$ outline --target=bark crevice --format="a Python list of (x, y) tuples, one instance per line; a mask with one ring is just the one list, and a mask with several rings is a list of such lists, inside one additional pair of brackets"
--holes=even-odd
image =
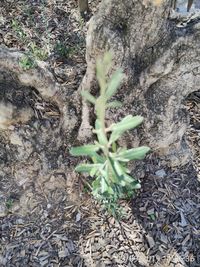
[[(145, 131), (139, 133), (139, 139), (144, 140), (153, 149), (159, 151), (161, 156), (168, 157), (172, 165), (185, 164), (191, 155), (184, 141), (184, 135), (188, 124), (188, 120), (185, 114), (183, 103), (187, 96), (191, 93), (199, 89), (200, 79), (199, 59), (200, 47), (198, 40), (200, 32), (200, 24), (197, 20), (190, 22), (184, 27), (180, 28), (176, 19), (169, 19), (170, 9), (170, 1), (166, 0), (159, 6), (154, 6), (149, 3), (145, 7), (142, 1), (103, 0), (98, 12), (90, 21), (87, 39), (87, 71), (82, 83), (80, 90), (90, 90), (92, 84), (95, 79), (95, 61), (98, 56), (102, 56), (106, 50), (110, 50), (114, 53), (113, 68), (123, 67), (126, 76), (126, 80), (120, 89), (117, 97), (122, 99), (126, 104), (125, 108), (117, 111), (113, 114), (109, 112), (110, 120), (116, 120), (119, 114), (127, 115), (127, 113), (140, 114), (145, 117), (144, 127)], [(83, 118), (81, 132), (84, 138), (88, 135), (89, 121), (89, 107), (84, 103), (83, 114), (87, 110), (88, 115)], [(88, 126), (84, 131), (84, 125)], [(186, 153), (188, 157), (184, 157)]]

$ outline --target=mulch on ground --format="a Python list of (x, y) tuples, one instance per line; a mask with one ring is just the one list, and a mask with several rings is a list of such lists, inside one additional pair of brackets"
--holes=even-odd
[[(53, 266), (73, 266), (104, 267), (136, 266), (140, 267), (155, 266), (165, 267), (170, 266), (190, 267), (200, 266), (200, 188), (194, 168), (191, 164), (175, 169), (170, 169), (164, 159), (159, 159), (157, 155), (151, 154), (143, 164), (136, 172), (142, 183), (142, 188), (130, 203), (122, 200), (121, 204), (126, 212), (126, 216), (119, 221), (111, 217), (102, 210), (85, 190), (84, 183), (74, 174), (72, 187), (69, 183), (69, 171), (77, 162), (70, 158), (66, 158), (67, 143), (62, 136), (58, 137), (55, 127), (59, 111), (50, 103), (46, 103), (35, 93), (27, 94), (23, 97), (28, 105), (34, 104), (35, 119), (29, 123), (15, 126), (15, 131), (23, 141), (24, 147), (18, 148), (19, 141), (15, 135), (15, 145), (9, 143), (5, 131), (0, 134), (0, 233), (0, 266), (16, 267), (29, 266)], [(27, 54), (34, 53), (48, 63), (51, 70), (68, 95), (77, 90), (86, 69), (85, 54), (85, 37), (87, 25), (79, 16), (76, 1), (70, 0), (26, 0), (5, 0), (0, 2), (0, 44), (26, 52)], [(91, 12), (95, 12), (97, 1), (90, 3)], [(0, 94), (1, 102), (5, 96), (9, 101), (9, 96)], [(29, 181), (24, 181), (21, 177), (29, 177)], [(23, 169), (18, 167), (24, 163)], [(69, 193), (68, 188), (73, 188)], [(19, 96), (22, 89), (19, 89)]]

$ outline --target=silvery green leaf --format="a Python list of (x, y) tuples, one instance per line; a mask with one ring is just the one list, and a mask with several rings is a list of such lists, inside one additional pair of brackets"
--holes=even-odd
[(95, 152), (99, 150), (99, 146), (97, 145), (83, 145), (85, 146), (80, 146), (71, 148), (70, 153), (73, 156), (92, 156), (94, 153)]
[(109, 145), (110, 145), (114, 142), (118, 140), (122, 135), (123, 133), (115, 131), (114, 130), (110, 136), (109, 141)]
[(104, 177), (102, 177), (101, 180), (101, 192), (102, 194), (108, 191), (108, 185)]
[(99, 175), (92, 183), (92, 192), (95, 197), (97, 196), (99, 191), (101, 178)]
[(104, 163), (106, 160), (107, 159), (103, 156), (101, 156), (97, 153), (95, 151), (92, 157), (93, 162), (96, 163)]
[(127, 163), (126, 161), (124, 165), (124, 162), (120, 162), (121, 166), (122, 167), (125, 174), (129, 174), (130, 172), (130, 170), (126, 167)]
[(115, 141), (127, 130), (128, 130), (132, 129), (136, 127), (143, 122), (143, 117), (139, 116), (134, 116), (134, 117), (131, 115), (129, 115), (122, 119), (122, 121), (111, 125), (111, 127), (110, 127), (112, 132), (109, 140), (109, 144), (111, 144)]
[(124, 179), (127, 183), (131, 183), (135, 181), (135, 179), (127, 174), (124, 175)]
[(129, 115), (127, 116), (119, 122), (111, 125), (111, 130), (114, 131), (118, 131), (123, 132), (127, 130), (132, 129), (136, 127), (142, 123), (143, 119), (143, 117), (141, 116), (135, 116)]
[(122, 157), (119, 157), (119, 153), (115, 152), (117, 153), (113, 153), (109, 152), (109, 157), (113, 159), (115, 161), (116, 160), (121, 162), (126, 163), (130, 160), (127, 159)]
[(92, 95), (87, 91), (82, 91), (81, 94), (83, 98), (95, 105), (96, 101), (95, 97)]
[(128, 186), (127, 183), (130, 184), (132, 181), (133, 183), (133, 178), (126, 174), (126, 168), (123, 167), (119, 162), (115, 160), (114, 163), (115, 168), (118, 174), (119, 179), (120, 178), (119, 182), (121, 186)]
[(101, 165), (100, 163), (99, 166), (97, 166), (99, 164), (95, 164), (93, 165), (97, 165), (95, 166), (93, 167), (89, 173), (91, 177), (92, 175), (92, 177), (96, 175), (97, 175), (98, 171), (99, 173), (99, 168), (101, 168), (100, 164)]
[(141, 188), (141, 184), (137, 181), (133, 182), (131, 185), (132, 189), (140, 189)]
[(103, 178), (107, 179), (107, 173), (108, 173), (106, 168), (105, 167), (103, 168), (104, 165), (102, 165), (102, 168), (99, 168), (99, 171), (102, 177), (105, 177)]
[(112, 195), (116, 192), (114, 192), (112, 187), (110, 186), (109, 185), (107, 191), (109, 195)]
[(108, 159), (109, 161), (109, 163), (108, 167), (109, 165), (110, 174), (110, 178), (112, 182), (117, 183), (119, 182), (120, 178), (117, 170), (116, 169), (115, 160), (112, 159), (114, 158), (109, 157)]
[(118, 69), (112, 76), (109, 83), (108, 82), (108, 86), (106, 92), (106, 98), (109, 99), (115, 94), (123, 78), (124, 74), (123, 74), (121, 69)]
[(108, 103), (107, 103), (106, 107), (109, 108), (115, 108), (123, 106), (121, 105), (123, 104), (119, 101), (113, 101)]
[(116, 152), (117, 151), (117, 147), (116, 142), (113, 142), (112, 144), (112, 148), (113, 152)]
[(145, 146), (141, 146), (141, 147), (131, 149), (118, 153), (118, 155), (116, 157), (118, 160), (123, 161), (127, 159), (128, 160), (139, 160), (144, 159), (146, 155), (150, 150), (150, 148)]
[(78, 172), (83, 172), (90, 173), (91, 170), (95, 168), (97, 169), (101, 167), (101, 164), (81, 164), (77, 166), (76, 166), (75, 170)]
[(114, 160), (114, 167), (118, 175), (119, 176), (120, 176), (124, 175), (124, 171), (120, 163), (116, 160)]

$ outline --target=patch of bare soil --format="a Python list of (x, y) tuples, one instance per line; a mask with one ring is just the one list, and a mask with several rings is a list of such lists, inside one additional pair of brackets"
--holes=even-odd
[[(155, 266), (165, 267), (176, 266), (200, 266), (200, 187), (193, 167), (189, 165), (173, 170), (167, 167), (167, 162), (153, 154), (141, 165), (140, 163), (133, 172), (142, 182), (142, 189), (129, 204), (123, 200), (121, 204), (126, 212), (126, 216), (119, 221), (105, 214), (86, 191), (84, 180), (72, 171), (78, 160), (70, 157), (68, 151), (71, 145), (76, 144), (76, 138), (80, 124), (80, 116), (79, 99), (72, 99), (69, 109), (71, 115), (77, 118), (73, 134), (69, 137), (60, 127), (60, 110), (56, 104), (43, 98), (35, 88), (22, 86), (14, 75), (5, 71), (0, 71), (0, 125), (5, 125), (0, 130), (0, 266), (16, 267), (29, 266), (53, 266), (88, 266), (101, 267), (136, 266), (140, 267)], [(0, 44), (23, 51), (29, 56), (34, 55), (47, 62), (56, 80), (62, 87), (63, 99), (72, 98), (77, 90), (86, 69), (85, 58), (85, 41), (86, 23), (81, 20), (78, 13), (76, 1), (56, 0), (2, 0), (0, 4)], [(90, 1), (91, 12), (95, 12), (97, 1)]]

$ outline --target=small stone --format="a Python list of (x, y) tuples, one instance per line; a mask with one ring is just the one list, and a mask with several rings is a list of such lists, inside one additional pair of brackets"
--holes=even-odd
[(79, 211), (76, 215), (76, 222), (79, 222), (81, 219), (81, 213)]
[(7, 128), (9, 129), (7, 130), (14, 131), (15, 127), (16, 126), (11, 125)]
[(5, 258), (1, 256), (0, 257), (0, 262), (1, 266), (6, 266), (7, 262), (6, 258)]
[(47, 204), (47, 209), (49, 209), (53, 206), (51, 204)]
[(6, 211), (6, 207), (5, 204), (0, 204), (0, 217), (5, 217), (7, 213)]
[[(19, 211), (20, 207), (20, 205), (16, 203), (15, 202), (11, 208), (12, 213), (14, 213), (18, 211)], [(20, 223), (19, 222), (19, 224), (20, 224)]]
[(181, 222), (178, 224), (183, 227), (184, 227), (188, 225), (184, 215), (182, 211), (180, 213), (181, 218)]
[(14, 132), (12, 132), (10, 136), (10, 140), (11, 144), (21, 146), (23, 146), (23, 144), (22, 140), (18, 134)]
[(49, 214), (48, 213), (46, 210), (43, 210), (43, 215), (42, 213), (41, 219), (43, 219), (47, 218)]
[(157, 261), (159, 262), (161, 260), (161, 256), (158, 254), (155, 256)]
[(21, 250), (20, 255), (21, 257), (25, 257), (26, 253), (26, 251), (25, 250)]
[(153, 248), (155, 246), (155, 242), (153, 238), (149, 235), (147, 233), (146, 237), (149, 247), (149, 248)]
[(63, 258), (69, 256), (70, 254), (67, 248), (66, 248), (63, 250), (59, 251), (58, 256), (59, 258)]
[(154, 214), (155, 212), (154, 208), (150, 208), (152, 209), (147, 210), (147, 214), (150, 215)]
[(43, 266), (47, 266), (47, 265), (49, 261), (47, 260), (43, 260), (45, 261), (40, 261), (40, 265), (43, 267)]
[(164, 169), (162, 169), (157, 171), (156, 170), (155, 175), (161, 178), (164, 178), (166, 175), (166, 173)]
[(146, 206), (142, 206), (144, 207), (140, 207), (139, 209), (141, 212), (146, 211)]
[(16, 220), (16, 224), (22, 225), (23, 223), (24, 225), (24, 220), (20, 218)]

